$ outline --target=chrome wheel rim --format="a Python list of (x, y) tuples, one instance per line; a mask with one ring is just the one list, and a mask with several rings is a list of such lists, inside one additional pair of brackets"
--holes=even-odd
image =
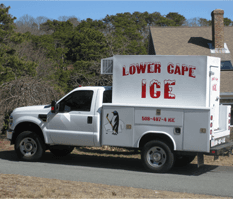
[(163, 166), (165, 164), (167, 157), (166, 153), (161, 147), (155, 146), (156, 147), (152, 147), (147, 153), (147, 162), (153, 167), (157, 168)]
[(33, 139), (29, 137), (28, 137), (26, 138), (25, 138), (21, 141), (19, 145), (21, 153), (26, 157), (30, 157), (34, 155), (35, 155), (35, 154), (37, 150), (37, 144), (34, 139)]

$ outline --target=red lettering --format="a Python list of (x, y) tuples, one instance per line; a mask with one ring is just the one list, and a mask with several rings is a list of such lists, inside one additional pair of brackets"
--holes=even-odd
[(179, 73), (177, 74), (181, 75), (180, 68), (180, 67), (177, 63), (174, 74), (175, 74)]
[(150, 117), (143, 117), (142, 115), (142, 121), (150, 121)]
[(213, 91), (217, 91), (217, 84), (214, 84), (212, 88)]
[(182, 67), (182, 75), (184, 75), (184, 73), (188, 71), (188, 67), (187, 66), (183, 64)]
[(129, 69), (129, 71), (131, 75), (135, 74), (136, 70), (136, 67), (133, 65), (131, 65)]
[(167, 65), (167, 70), (169, 74), (172, 74), (174, 71), (174, 64), (173, 63), (169, 63), (168, 67)]
[(175, 118), (168, 118), (168, 122), (175, 122)]
[(140, 67), (137, 63), (136, 66), (137, 70), (137, 74), (144, 73), (145, 73), (146, 68), (146, 64), (143, 65), (143, 61), (141, 64), (140, 62)]
[[(139, 66), (139, 64), (131, 64), (129, 68), (128, 67), (128, 70), (126, 66), (123, 66), (122, 71), (123, 76), (132, 75), (136, 74), (134, 73), (140, 74), (144, 74), (145, 72), (150, 73), (161, 73), (161, 63), (159, 62), (155, 63), (151, 62), (144, 62), (146, 63), (141, 62)], [(146, 72), (146, 68), (147, 66), (147, 70)]]
[(156, 121), (160, 121), (161, 119), (161, 117), (156, 117), (155, 119)]
[(157, 73), (161, 73), (161, 63), (159, 62), (157, 63), (155, 63), (154, 67), (155, 65), (154, 70), (155, 68), (154, 72)]
[(125, 76), (129, 75), (128, 70), (126, 73), (126, 67), (124, 65), (123, 70), (123, 76)]
[(195, 74), (194, 76), (194, 72), (196, 69), (196, 67), (190, 65), (189, 68), (184, 64), (182, 66), (182, 70), (179, 64), (176, 64), (176, 66), (174, 69), (174, 64), (170, 62), (167, 67), (167, 71), (169, 74), (173, 74), (174, 72), (174, 74), (185, 75), (185, 72), (188, 72), (189, 73), (189, 77), (196, 78)]
[(194, 74), (194, 70), (196, 70), (196, 67), (190, 66), (189, 71), (189, 77), (195, 78), (196, 76)]
[(155, 93), (155, 85), (156, 87), (156, 88), (160, 88), (160, 84), (162, 84), (157, 80), (153, 79), (150, 83), (150, 94), (151, 98), (159, 98), (161, 94), (161, 92), (160, 91), (156, 91)]
[(146, 98), (146, 79), (142, 79), (142, 89), (141, 98)]
[(175, 80), (164, 80), (164, 98), (167, 99), (175, 99), (175, 94), (173, 94), (171, 93), (172, 89), (172, 87), (170, 86), (175, 85)]
[(214, 80), (218, 81), (218, 78), (214, 77), (212, 79), (213, 82)]
[(149, 61), (148, 66), (147, 70), (148, 68), (147, 72), (150, 73), (154, 73), (154, 70), (153, 72), (152, 68), (154, 65), (154, 63), (150, 63)]

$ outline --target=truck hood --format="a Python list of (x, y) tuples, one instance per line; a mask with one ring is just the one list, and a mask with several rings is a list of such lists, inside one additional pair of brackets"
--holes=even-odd
[(18, 113), (26, 112), (35, 113), (43, 113), (47, 114), (50, 110), (51, 105), (36, 105), (38, 106), (33, 106), (21, 107), (14, 109), (13, 114)]

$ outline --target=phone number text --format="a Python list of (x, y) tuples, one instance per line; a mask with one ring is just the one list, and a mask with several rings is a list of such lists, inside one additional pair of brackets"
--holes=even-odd
[(154, 121), (161, 122), (159, 121), (170, 122), (175, 122), (175, 118), (169, 118), (163, 117), (165, 118), (159, 117), (150, 117), (142, 116), (142, 121)]

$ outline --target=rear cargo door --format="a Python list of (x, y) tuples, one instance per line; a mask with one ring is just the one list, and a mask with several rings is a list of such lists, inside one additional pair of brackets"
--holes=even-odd
[(210, 121), (210, 110), (206, 109), (207, 110), (186, 110), (184, 114), (184, 130), (183, 137), (184, 135), (183, 144), (183, 150), (186, 151), (194, 151), (205, 152), (209, 152), (210, 146), (209, 137), (210, 125), (209, 127)]
[(219, 128), (219, 112), (220, 90), (220, 75), (219, 66), (210, 65), (210, 79), (209, 77), (210, 84), (209, 82), (210, 88), (210, 107), (214, 109), (212, 109), (213, 121), (213, 129), (215, 130)]

